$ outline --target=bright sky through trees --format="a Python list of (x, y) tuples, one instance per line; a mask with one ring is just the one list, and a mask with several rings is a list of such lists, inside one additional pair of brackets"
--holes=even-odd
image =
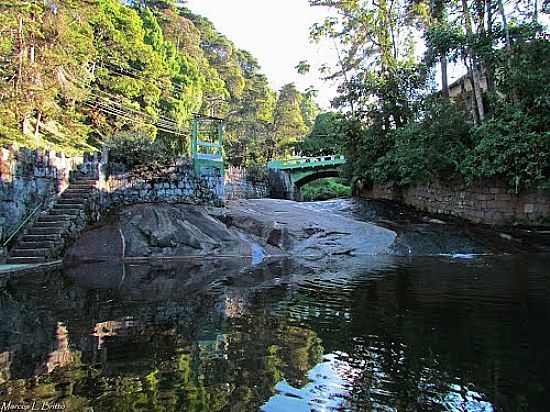
[[(318, 69), (322, 64), (336, 62), (335, 52), (330, 42), (326, 41), (319, 45), (309, 43), (309, 30), (312, 24), (322, 21), (326, 15), (327, 9), (310, 7), (307, 0), (189, 0), (185, 3), (191, 10), (211, 20), (219, 31), (231, 39), (239, 47), (251, 52), (259, 61), (272, 86), (278, 90), (285, 84), (294, 82), (301, 91), (313, 85), (319, 92), (317, 100), (324, 108), (329, 108), (329, 102), (335, 95), (335, 87), (328, 82), (321, 80)], [(302, 60), (307, 60), (312, 66), (309, 74), (299, 75), (294, 67)]]

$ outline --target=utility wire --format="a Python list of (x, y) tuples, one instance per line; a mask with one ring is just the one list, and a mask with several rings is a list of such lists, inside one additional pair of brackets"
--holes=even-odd
[(104, 103), (104, 102), (96, 100), (90, 100), (88, 101), (97, 105), (96, 107), (105, 111), (109, 111), (111, 114), (117, 114), (124, 117), (134, 121), (141, 121), (146, 124), (150, 124), (162, 130), (184, 136), (188, 136), (189, 134), (176, 129), (172, 125), (168, 124), (160, 123), (153, 121), (144, 121), (142, 115), (137, 117), (134, 113), (141, 115), (138, 111), (130, 112), (124, 109), (119, 108), (115, 108)]
[[(105, 113), (127, 119), (133, 121), (139, 120), (134, 117), (126, 115), (111, 109), (106, 108), (102, 106), (94, 106), (91, 102), (85, 101), (83, 104), (95, 110), (98, 110)], [(143, 122), (141, 123), (148, 124), (154, 126), (159, 130), (176, 135), (183, 136), (188, 136), (187, 134), (183, 134), (173, 130), (170, 130), (159, 127), (151, 123)]]
[[(145, 76), (137, 70), (132, 68), (125, 68), (106, 62), (102, 62), (101, 65), (106, 66), (107, 69), (115, 72), (122, 76), (128, 77), (132, 78), (136, 80), (150, 81), (152, 79)], [(185, 93), (185, 90), (181, 86), (173, 82), (171, 78), (170, 81), (172, 84), (173, 88), (181, 93)]]
[(134, 113), (140, 116), (147, 117), (153, 122), (163, 126), (173, 128), (181, 132), (188, 132), (188, 130), (185, 130), (179, 127), (177, 123), (161, 116), (157, 120), (151, 115), (135, 109), (129, 107), (119, 102), (113, 101), (106, 98), (92, 91), (89, 91), (89, 94), (97, 99), (98, 103), (101, 99), (102, 104), (112, 108), (111, 106), (118, 106), (121, 110)]
[[(147, 117), (152, 120), (153, 124), (158, 125), (183, 135), (181, 132), (185, 132), (189, 133), (189, 130), (184, 130), (180, 128), (178, 124), (171, 119), (158, 115), (158, 119), (156, 119), (151, 115), (126, 106), (122, 103), (110, 100), (107, 98), (99, 95), (99, 93), (116, 99), (120, 97), (98, 89), (92, 89), (87, 92), (97, 99), (102, 99), (105, 103), (95, 102), (101, 105), (105, 108), (114, 111), (115, 109), (105, 104), (118, 106), (121, 113), (128, 115), (132, 112), (140, 116)], [(64, 74), (68, 77), (84, 86), (88, 86), (84, 82), (73, 78), (63, 69)], [(133, 117), (132, 120), (136, 120)]]

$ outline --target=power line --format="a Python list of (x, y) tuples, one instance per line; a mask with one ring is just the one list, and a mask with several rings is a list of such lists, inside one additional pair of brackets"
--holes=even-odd
[[(92, 102), (100, 106), (101, 109), (105, 109), (114, 114), (118, 114), (127, 118), (135, 121), (139, 119), (134, 116), (134, 113), (140, 115), (140, 112), (135, 111), (133, 113), (123, 108), (116, 108), (106, 105), (103, 101), (92, 100)], [(153, 125), (158, 128), (162, 128), (165, 131), (175, 133), (181, 135), (188, 135), (179, 130), (175, 129), (172, 125), (151, 121), (149, 122), (144, 122), (144, 123)]]
[[(105, 113), (127, 119), (128, 120), (136, 121), (137, 119), (134, 117), (128, 116), (115, 109), (115, 110), (101, 106), (95, 106), (88, 101), (84, 101), (83, 104), (95, 110), (98, 110)], [(159, 130), (169, 133), (181, 136), (188, 136), (187, 134), (183, 134), (173, 130), (169, 130), (162, 127), (157, 126), (151, 123), (143, 122), (144, 124), (148, 124), (154, 126)]]
[[(98, 89), (92, 89), (87, 92), (97, 99), (101, 99), (106, 102), (104, 103), (97, 101), (95, 103), (101, 104), (103, 108), (115, 111), (114, 107), (106, 106), (106, 104), (115, 105), (119, 107), (119, 114), (123, 114), (127, 115), (132, 112), (138, 115), (150, 118), (156, 127), (162, 127), (170, 130), (164, 130), (183, 135), (181, 132), (185, 131), (189, 134), (189, 130), (184, 130), (175, 122), (171, 119), (158, 115), (158, 119), (156, 119), (150, 114), (130, 108), (119, 102), (113, 101), (105, 97), (98, 95), (97, 92), (116, 99), (119, 97), (109, 93)], [(65, 75), (75, 81), (85, 86), (85, 82), (75, 79), (63, 69), (62, 69)], [(131, 120), (135, 120), (133, 117)]]
[[(113, 101), (106, 98), (97, 94), (92, 91), (89, 91), (89, 94), (97, 99), (101, 99), (103, 105), (107, 104), (111, 106), (115, 105), (127, 112), (132, 112), (136, 114), (142, 116), (147, 117), (153, 122), (163, 126), (173, 128), (178, 130), (182, 132), (185, 131), (189, 131), (182, 128), (175, 122), (169, 119), (163, 117), (159, 115), (159, 119), (155, 119), (152, 115), (129, 107), (119, 102)], [(96, 90), (100, 92), (102, 91)]]
[[(113, 72), (117, 73), (122, 76), (131, 78), (136, 80), (151, 81), (151, 78), (146, 77), (142, 73), (135, 69), (131, 68), (123, 68), (119, 66), (116, 66), (110, 63), (106, 62), (100, 63), (104, 66), (107, 66), (107, 69)], [(173, 88), (181, 93), (187, 92), (180, 86), (176, 82), (175, 84), (171, 78), (170, 81), (172, 84)]]

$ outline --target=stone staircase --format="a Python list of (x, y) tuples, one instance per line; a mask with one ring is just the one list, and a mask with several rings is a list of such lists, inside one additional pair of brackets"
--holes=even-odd
[(20, 236), (7, 261), (8, 264), (18, 264), (39, 263), (58, 258), (64, 249), (67, 239), (75, 236), (83, 229), (88, 219), (86, 215), (89, 208), (90, 202), (97, 179), (79, 175), (68, 187), (55, 202), (51, 208), (41, 214), (34, 222), (29, 224), (24, 233)]

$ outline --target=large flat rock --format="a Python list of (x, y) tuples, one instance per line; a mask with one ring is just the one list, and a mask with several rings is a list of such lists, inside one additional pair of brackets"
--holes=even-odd
[(284, 200), (266, 199), (232, 201), (227, 203), (226, 220), (228, 226), (234, 226), (245, 232), (256, 236), (269, 245), (276, 247), (296, 256), (357, 255), (375, 255), (386, 252), (387, 248), (393, 243), (396, 237), (396, 233), (388, 229), (325, 210), (320, 210), (311, 204)]
[(87, 231), (66, 254), (66, 261), (155, 258), (228, 257), (251, 257), (254, 262), (269, 256), (290, 256), (313, 257), (357, 255), (373, 255), (384, 253), (397, 236), (391, 230), (323, 210), (317, 210), (306, 203), (269, 199), (230, 201), (225, 209), (213, 209), (197, 205), (149, 203), (132, 205), (124, 208), (116, 214), (104, 219), (102, 224)]
[(250, 244), (241, 238), (235, 230), (228, 229), (225, 224), (209, 215), (206, 208), (200, 206), (181, 204), (145, 203), (125, 207), (114, 216), (107, 218), (103, 224), (86, 232), (66, 254), (66, 260), (84, 260), (132, 258), (156, 258), (218, 256), (249, 256), (251, 252)]

